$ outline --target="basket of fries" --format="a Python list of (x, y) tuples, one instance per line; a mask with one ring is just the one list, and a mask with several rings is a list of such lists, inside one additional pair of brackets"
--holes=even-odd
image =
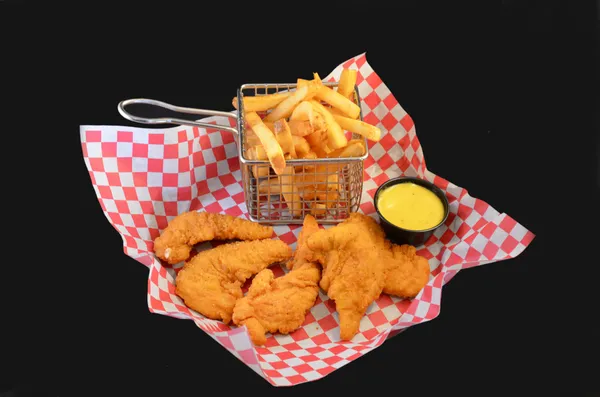
[[(149, 99), (131, 99), (120, 102), (118, 110), (126, 118), (136, 122), (154, 124), (168, 123), (221, 129), (232, 132), (236, 137), (246, 206), (251, 220), (259, 223), (280, 224), (302, 224), (307, 214), (311, 214), (320, 224), (341, 223), (350, 213), (357, 212), (361, 201), (363, 182), (363, 162), (368, 156), (368, 139), (376, 141), (381, 137), (380, 128), (362, 121), (360, 93), (356, 84), (357, 70), (345, 69), (337, 82), (323, 82), (317, 72), (312, 80), (298, 78), (296, 83), (282, 84), (243, 84), (231, 102), (238, 112), (229, 112), (184, 108)], [(205, 122), (170, 118), (152, 119), (134, 116), (125, 110), (125, 106), (138, 103), (158, 106), (182, 113), (231, 117), (237, 119), (237, 128), (223, 125), (209, 125)]]

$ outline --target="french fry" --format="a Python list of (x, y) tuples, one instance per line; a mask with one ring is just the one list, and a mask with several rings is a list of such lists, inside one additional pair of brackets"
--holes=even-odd
[(294, 167), (288, 165), (284, 169), (282, 175), (278, 178), (281, 182), (281, 193), (284, 197), (288, 208), (294, 217), (300, 216), (302, 212), (302, 208), (303, 204), (301, 199), (298, 193), (298, 189), (294, 182), (295, 178), (295, 174)]
[(306, 100), (298, 104), (295, 108), (290, 117), (290, 121), (304, 121), (308, 120), (313, 129), (313, 132), (320, 131), (325, 131), (327, 127), (325, 122), (323, 118), (320, 114), (315, 111), (310, 101)]
[(372, 141), (379, 141), (381, 138), (381, 132), (379, 128), (367, 123), (360, 120), (355, 120), (341, 115), (333, 114), (332, 116), (336, 121), (341, 128), (348, 131), (359, 134), (363, 136)]
[(295, 144), (288, 124), (285, 119), (278, 119), (274, 124), (274, 130), (276, 138), (282, 149), (284, 153), (289, 154), (291, 158), (296, 158), (297, 156), (295, 148)]
[(312, 126), (313, 124), (313, 118), (314, 110), (312, 106), (309, 101), (305, 100), (296, 105), (290, 116), (290, 121), (304, 121), (308, 120)]
[(280, 103), (265, 117), (264, 121), (275, 121), (282, 118), (286, 118), (290, 116), (297, 105), (308, 97), (310, 97), (316, 93), (319, 89), (318, 85), (312, 82), (308, 82), (308, 83), (298, 88)]
[(247, 149), (247, 153), (246, 157), (253, 159), (260, 160), (268, 160), (268, 157), (265, 150), (263, 146), (259, 145), (255, 146)]
[(278, 177), (266, 179), (260, 182), (258, 186), (258, 190), (259, 194), (267, 194), (274, 195), (281, 194), (281, 185)]
[(297, 88), (302, 87), (300, 86), (307, 85), (309, 82), (310, 81), (302, 78), (298, 78), (297, 81)]
[(336, 158), (351, 157), (359, 157), (365, 154), (366, 150), (363, 140), (355, 139), (357, 140), (350, 140), (347, 146), (342, 148), (337, 149), (327, 154), (327, 157), (331, 158), (338, 157)]
[(309, 203), (310, 210), (310, 214), (314, 216), (325, 215), (327, 211), (327, 209), (326, 205), (318, 203)]
[(353, 69), (343, 69), (338, 83), (337, 92), (341, 95), (351, 100), (353, 99), (354, 95), (354, 90), (356, 85), (357, 75), (357, 70)]
[(336, 171), (336, 166), (328, 166), (320, 165), (316, 167), (316, 174), (315, 176), (316, 186), (318, 190), (337, 190), (339, 181), (338, 174)]
[[(243, 104), (244, 112), (256, 112), (265, 111), (276, 107), (280, 103), (284, 100), (291, 95), (291, 92), (285, 92), (281, 93), (277, 93), (259, 96), (253, 96), (243, 97)], [(237, 109), (238, 102), (237, 97), (232, 98), (232, 103), (235, 109)]]
[[(254, 165), (252, 165), (251, 168), (253, 174), (255, 178), (260, 178), (269, 176), (270, 172), (270, 167)], [(252, 160), (257, 160), (256, 155), (256, 151), (247, 149), (246, 152), (246, 157)]]
[(311, 149), (317, 156), (317, 158), (322, 158), (327, 157), (327, 154), (332, 151), (328, 147), (326, 141), (326, 133), (320, 132), (315, 132), (315, 133), (308, 135), (303, 138), (308, 142)]
[(261, 144), (260, 139), (256, 135), (251, 129), (247, 129), (245, 132), (246, 142), (246, 147), (250, 148), (251, 147), (260, 146)]
[(360, 112), (360, 107), (355, 103), (343, 95), (327, 86), (323, 85), (320, 81), (319, 75), (315, 73), (315, 81), (317, 81), (319, 87), (317, 93), (315, 94), (315, 98), (327, 103), (333, 107), (338, 109), (347, 116), (353, 119), (359, 118)]
[(281, 174), (286, 166), (286, 163), (283, 151), (280, 145), (277, 141), (273, 133), (262, 121), (256, 112), (251, 112), (246, 114), (246, 120), (256, 135), (260, 140), (270, 162), (272, 167), (276, 174)]
[(315, 189), (319, 191), (337, 190), (338, 186), (338, 177), (334, 166), (328, 166), (320, 165), (316, 167), (315, 172), (306, 172), (302, 174), (296, 174), (295, 180), (299, 189), (303, 191), (308, 191), (311, 189)]
[(295, 148), (295, 152), (299, 158), (305, 158), (304, 156), (311, 152), (311, 148), (307, 140), (302, 137), (294, 135), (291, 136), (291, 137), (293, 144)]
[(302, 137), (310, 134), (315, 131), (309, 120), (290, 120), (288, 123), (292, 135)]
[[(313, 165), (306, 165), (302, 166), (299, 166), (295, 167), (296, 172), (299, 173), (314, 172), (315, 166)], [(299, 158), (304, 159), (311, 159), (313, 160), (318, 158), (316, 153), (314, 151), (310, 150), (302, 155), (299, 155)], [(297, 153), (299, 153), (298, 150), (297, 148)]]
[(335, 119), (333, 115), (321, 104), (317, 101), (311, 99), (311, 103), (316, 112), (320, 114), (323, 118), (327, 126), (327, 146), (331, 149), (335, 149), (340, 148), (346, 146), (348, 142), (346, 137), (341, 127)]
[(263, 119), (263, 122), (265, 125), (266, 126), (274, 133), (275, 133), (275, 129), (274, 122), (264, 121)]
[(316, 159), (317, 157), (316, 153), (312, 151), (307, 152), (309, 153), (304, 154), (306, 155), (300, 157), (300, 158), (305, 159)]
[(338, 191), (329, 191), (325, 193), (317, 193), (313, 191), (302, 196), (303, 200), (308, 201), (315, 201), (324, 202), (329, 208), (333, 206), (332, 204), (338, 200), (339, 196)]
[(252, 168), (253, 175), (257, 178), (262, 178), (267, 177), (270, 175), (270, 171), (269, 167), (263, 166), (253, 165)]

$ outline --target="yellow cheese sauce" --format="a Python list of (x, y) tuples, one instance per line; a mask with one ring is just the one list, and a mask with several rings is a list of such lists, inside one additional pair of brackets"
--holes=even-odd
[(444, 216), (444, 206), (442, 202), (433, 192), (426, 188), (417, 184), (405, 182), (394, 185), (384, 189), (378, 196), (378, 209), (382, 216), (389, 222), (404, 229), (413, 230), (424, 230), (429, 229), (439, 224), (442, 220)]

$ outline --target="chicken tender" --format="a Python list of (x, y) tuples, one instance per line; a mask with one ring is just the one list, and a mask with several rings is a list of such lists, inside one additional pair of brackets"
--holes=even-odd
[(299, 234), (296, 248), (292, 260), (287, 263), (287, 268), (291, 270), (296, 266), (309, 262), (314, 261), (314, 253), (310, 250), (306, 244), (306, 241), (311, 235), (320, 230), (319, 226), (315, 218), (310, 214), (305, 216), (302, 228)]
[(244, 296), (241, 288), (246, 280), (272, 264), (288, 260), (292, 255), (292, 249), (281, 240), (261, 240), (236, 242), (222, 245), (199, 253), (186, 263), (176, 278), (176, 294), (184, 301), (185, 305), (210, 319), (221, 320), (226, 324), (230, 322), (236, 301)]
[(356, 213), (352, 213), (346, 223), (360, 224), (368, 229), (371, 236), (380, 250), (381, 255), (386, 264), (386, 278), (383, 292), (387, 294), (405, 298), (414, 298), (427, 283), (430, 275), (430, 268), (427, 259), (416, 254), (416, 247), (406, 244), (400, 246), (389, 242), (385, 237), (385, 233), (379, 224), (371, 217)]
[(320, 230), (307, 239), (307, 246), (318, 255), (322, 255), (319, 260), (323, 266), (323, 272), (320, 286), (336, 304), (336, 309), (339, 315), (340, 323), (340, 339), (345, 340), (351, 340), (359, 330), (360, 322), (370, 304), (376, 300), (382, 292), (385, 282), (385, 263), (382, 259), (376, 242), (367, 229), (357, 222), (343, 222), (337, 226), (326, 230)]
[(276, 278), (271, 270), (267, 269), (263, 270), (254, 278), (247, 294), (236, 302), (232, 317), (234, 324), (246, 326), (254, 344), (260, 346), (266, 343), (266, 332), (287, 334), (297, 329), (303, 324), (307, 313), (313, 305), (318, 295), (321, 270), (319, 265), (309, 261), (311, 254), (306, 245), (307, 238), (320, 229), (314, 217), (307, 215), (304, 220), (293, 259), (287, 263), (292, 270), (282, 277)]
[(188, 259), (193, 246), (202, 242), (214, 240), (257, 240), (270, 238), (273, 234), (273, 227), (261, 225), (248, 220), (228, 215), (204, 212), (190, 211), (181, 214), (174, 218), (163, 232), (154, 242), (154, 251), (157, 256), (171, 265)]
[(427, 259), (416, 254), (416, 247), (409, 245), (393, 245), (391, 253), (393, 258), (387, 262), (387, 267), (386, 280), (383, 292), (387, 294), (394, 295), (405, 298), (414, 298), (428, 282), (430, 273), (430, 268)]
[(320, 267), (316, 264), (308, 262), (295, 268), (282, 277), (276, 278), (270, 269), (263, 270), (254, 278), (246, 296), (238, 300), (233, 310), (233, 322), (237, 325), (246, 325), (253, 343), (260, 346), (266, 343), (266, 332), (287, 334), (297, 329), (303, 324), (307, 313), (314, 304), (317, 297), (319, 288), (318, 284), (321, 275)]

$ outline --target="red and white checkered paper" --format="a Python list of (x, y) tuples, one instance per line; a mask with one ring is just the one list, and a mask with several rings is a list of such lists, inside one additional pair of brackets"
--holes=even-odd
[[(362, 99), (362, 110), (365, 121), (382, 129), (382, 140), (369, 143), (370, 154), (365, 164), (363, 193), (360, 211), (375, 217), (373, 199), (377, 186), (390, 178), (403, 175), (418, 176), (433, 182), (445, 191), (450, 203), (450, 214), (446, 223), (417, 252), (429, 260), (432, 272), (429, 282), (414, 300), (404, 300), (384, 294), (370, 306), (360, 325), (360, 332), (352, 341), (344, 342), (339, 339), (338, 316), (333, 302), (321, 293), (301, 328), (289, 335), (270, 336), (265, 347), (253, 347), (245, 327), (227, 326), (220, 322), (208, 319), (186, 307), (175, 294), (174, 280), (177, 270), (183, 265), (165, 266), (153, 255), (153, 241), (176, 214), (191, 210), (217, 212), (242, 217), (247, 215), (236, 146), (232, 133), (181, 126), (165, 129), (153, 129), (116, 126), (81, 126), (80, 132), (84, 159), (101, 206), (108, 220), (122, 236), (125, 253), (149, 268), (148, 303), (151, 312), (182, 319), (189, 319), (257, 373), (275, 386), (289, 386), (319, 379), (380, 346), (388, 339), (411, 326), (434, 319), (440, 312), (442, 286), (463, 269), (516, 257), (527, 247), (534, 235), (508, 215), (497, 211), (484, 201), (470, 196), (468, 192), (427, 170), (422, 148), (417, 137), (413, 121), (367, 62), (365, 54), (361, 54), (336, 67), (325, 80), (337, 80), (343, 68), (358, 69), (357, 82)], [(294, 247), (301, 226), (275, 226), (278, 237)], [(206, 121), (234, 126), (233, 119), (210, 117)], [(204, 243), (201, 248), (210, 247), (210, 243)], [(285, 269), (276, 269), (281, 276)]]

